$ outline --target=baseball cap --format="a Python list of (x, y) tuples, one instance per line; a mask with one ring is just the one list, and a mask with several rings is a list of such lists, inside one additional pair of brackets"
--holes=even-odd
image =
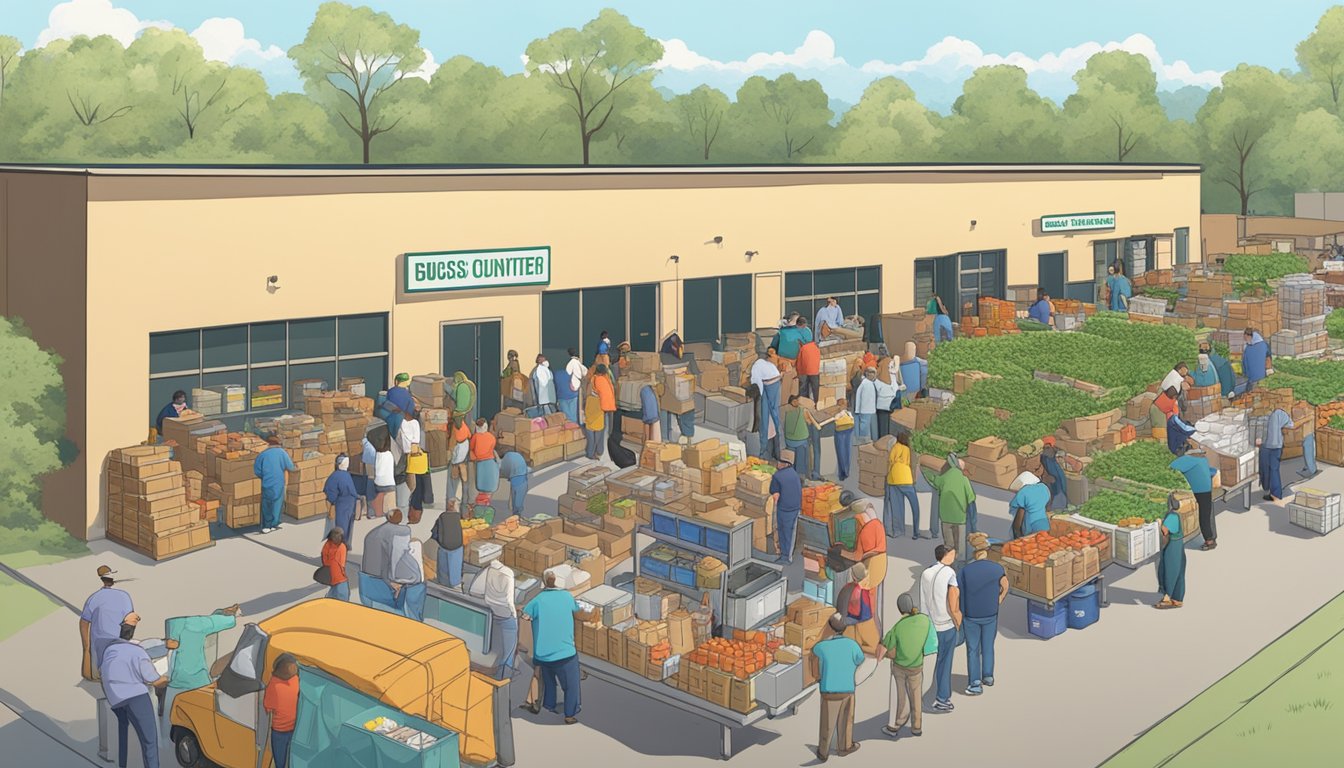
[(397, 373), (395, 377), (395, 382), (399, 383), (405, 381), (409, 381), (411, 377), (408, 373)]
[(118, 573), (109, 566), (105, 565), (102, 565), (97, 568), (97, 574), (99, 578), (106, 578), (113, 574)]

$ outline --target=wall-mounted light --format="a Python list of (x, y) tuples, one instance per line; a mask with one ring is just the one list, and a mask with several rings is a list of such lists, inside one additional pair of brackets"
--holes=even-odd
[(747, 250), (744, 254), (746, 261), (750, 262), (755, 256), (759, 255), (759, 251), (751, 250)]
[(267, 278), (266, 290), (272, 294), (279, 290), (280, 286), (278, 284), (278, 275), (272, 275)]
[(978, 222), (974, 219), (970, 221), (970, 229), (973, 230), (976, 228)]
[(721, 248), (725, 238), (721, 235), (716, 235), (703, 244), (708, 245), (713, 244)]
[(668, 262), (679, 264), (680, 257), (677, 255), (672, 255), (668, 257)]

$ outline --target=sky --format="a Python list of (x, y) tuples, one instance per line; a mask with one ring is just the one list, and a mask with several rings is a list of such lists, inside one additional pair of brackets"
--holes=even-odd
[[(1122, 3), (1087, 0), (885, 0), (605, 0), (366, 0), (365, 4), (419, 30), (430, 59), (419, 74), (428, 77), (438, 63), (462, 54), (512, 73), (521, 71), (527, 43), (562, 27), (582, 25), (604, 7), (615, 7), (666, 47), (656, 84), (678, 92), (706, 83), (732, 94), (748, 76), (789, 73), (819, 80), (834, 99), (853, 104), (871, 80), (890, 74), (906, 80), (927, 105), (945, 111), (960, 93), (961, 84), (978, 65), (1008, 63), (1023, 66), (1036, 90), (1059, 101), (1072, 92), (1072, 75), (1097, 51), (1119, 48), (1144, 55), (1153, 63), (1161, 89), (1172, 91), (1187, 85), (1214, 88), (1223, 72), (1245, 61), (1274, 69), (1295, 68), (1294, 49), (1333, 3), (1316, 0), (1253, 2), (1246, 0), (1132, 0)], [(260, 69), (273, 91), (301, 90), (301, 84), (284, 52), (303, 38), (320, 0), (0, 0), (0, 33), (18, 37), (27, 48), (77, 34), (111, 34), (127, 43), (149, 26), (176, 26), (194, 34), (208, 57)]]

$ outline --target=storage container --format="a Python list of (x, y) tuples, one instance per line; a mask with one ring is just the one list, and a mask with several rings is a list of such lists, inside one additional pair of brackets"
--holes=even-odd
[(1045, 604), (1034, 601), (1027, 601), (1028, 632), (1043, 639), (1050, 639), (1063, 633), (1068, 629), (1067, 608), (1064, 601), (1056, 603), (1053, 608), (1048, 608)]
[(695, 562), (692, 560), (679, 558), (671, 563), (671, 580), (679, 584), (690, 587), (696, 587), (697, 581)]
[(1067, 599), (1067, 625), (1069, 629), (1083, 629), (1098, 621), (1100, 613), (1100, 594), (1095, 584), (1088, 584), (1079, 588), (1069, 595)]
[[(632, 616), (634, 595), (630, 593), (609, 585), (598, 585), (580, 594), (578, 599), (591, 606), (596, 610), (601, 610), (603, 623), (608, 626), (612, 626)], [(645, 561), (653, 559), (647, 557)]]
[(642, 555), (640, 562), (642, 571), (653, 577), (668, 580), (672, 580), (671, 563), (654, 558), (648, 555)]
[(682, 517), (676, 520), (676, 535), (679, 540), (684, 541), (699, 546), (704, 544), (704, 528), (700, 525), (686, 518)]
[(1318, 509), (1305, 506), (1294, 502), (1287, 505), (1289, 518), (1289, 523), (1322, 534), (1328, 533), (1341, 526), (1341, 513), (1337, 493), (1334, 504), (1329, 508)]
[(657, 533), (674, 537), (678, 536), (678, 517), (666, 512), (653, 511), (651, 516), (653, 530)]
[(802, 693), (804, 678), (801, 660), (788, 664), (775, 663), (765, 668), (755, 677), (754, 684), (757, 701), (769, 709), (779, 707)]
[(712, 550), (726, 554), (730, 553), (730, 536), (727, 532), (713, 528), (706, 527), (704, 530), (704, 546)]
[(823, 581), (810, 578), (803, 579), (803, 591), (804, 595), (814, 600), (827, 604), (832, 604), (834, 601), (834, 582), (828, 579)]

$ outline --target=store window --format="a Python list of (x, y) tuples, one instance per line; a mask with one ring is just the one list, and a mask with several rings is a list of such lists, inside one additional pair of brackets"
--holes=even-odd
[(753, 330), (753, 275), (735, 275), (731, 276), (686, 280), (683, 284), (683, 341), (690, 343), (711, 343), (730, 333), (745, 333)]
[(549, 291), (542, 294), (541, 330), (542, 352), (551, 362), (553, 368), (563, 367), (569, 359), (567, 350), (574, 347), (586, 362), (592, 362), (600, 332), (607, 330), (613, 343), (629, 339), (632, 351), (655, 351), (657, 346), (658, 284), (640, 284), (628, 286), (615, 286), (563, 291)]
[[(386, 388), (388, 372), (388, 315), (384, 313), (236, 325), (150, 334), (150, 414), (153, 418), (178, 389), (186, 392), (193, 407), (207, 415), (228, 418), (301, 407), (293, 402), (293, 383), (318, 379), (326, 389), (336, 389), (343, 378), (362, 378), (370, 395)], [(192, 390), (210, 390), (198, 397)]]
[(881, 311), (881, 266), (868, 266), (863, 267), (785, 273), (785, 313), (798, 312), (807, 318), (809, 323), (814, 323), (817, 311), (833, 296), (846, 317), (857, 314), (868, 320)]
[(1189, 236), (1190, 232), (1189, 228), (1177, 228), (1175, 231), (1175, 265), (1183, 265), (1189, 263)]
[(954, 321), (960, 320), (968, 303), (971, 315), (977, 312), (978, 298), (985, 296), (1003, 298), (1005, 291), (1005, 272), (1006, 250), (959, 253), (946, 256), (917, 259), (915, 263), (915, 300), (917, 308), (923, 308), (933, 295), (940, 297)]

